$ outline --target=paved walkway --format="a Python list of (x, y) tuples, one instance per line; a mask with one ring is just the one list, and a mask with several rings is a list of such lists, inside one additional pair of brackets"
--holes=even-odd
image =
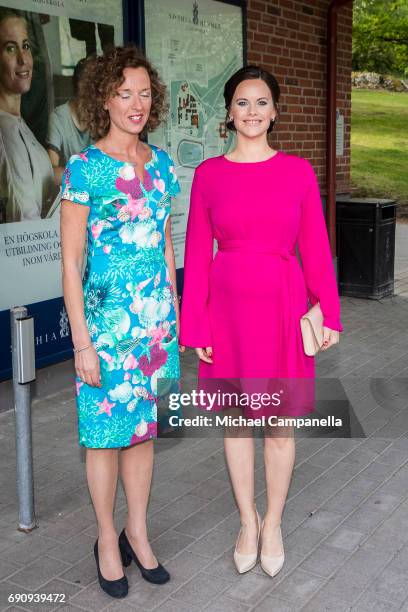
[[(199, 611), (325, 611), (391, 612), (408, 608), (408, 401), (402, 385), (408, 376), (408, 226), (398, 226), (396, 271), (398, 295), (379, 301), (343, 298), (343, 321), (347, 331), (338, 347), (318, 357), (319, 375), (340, 378), (367, 437), (355, 439), (304, 439), (298, 440), (296, 466), (282, 523), (287, 558), (283, 571), (271, 580), (258, 566), (246, 575), (238, 576), (231, 557), (239, 523), (230, 487), (220, 439), (158, 440), (149, 516), (150, 535), (159, 558), (171, 572), (172, 579), (167, 585), (156, 587), (142, 580), (133, 563), (127, 571), (130, 587), (128, 599), (116, 603), (98, 588), (92, 550), (96, 532), (84, 475), (84, 456), (77, 446), (74, 402), (70, 387), (33, 403), (35, 486), (38, 529), (27, 535), (16, 531), (14, 420), (11, 410), (0, 415), (0, 610), (122, 610)], [(66, 604), (8, 603), (9, 594), (65, 593)], [(257, 441), (256, 497), (261, 513), (265, 508), (265, 491), (261, 440)], [(122, 528), (125, 514), (124, 495), (119, 489), (116, 513), (118, 530)], [(183, 357), (185, 369), (191, 372), (195, 366), (192, 352)], [(392, 401), (386, 396), (396, 390)]]

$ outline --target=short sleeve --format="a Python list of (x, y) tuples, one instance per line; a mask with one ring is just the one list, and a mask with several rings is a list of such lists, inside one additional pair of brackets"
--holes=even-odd
[(88, 161), (85, 154), (81, 154), (79, 155), (74, 155), (71, 157), (66, 165), (63, 175), (62, 182), (62, 194), (61, 199), (70, 201), (74, 203), (91, 206), (89, 187), (87, 175), (88, 175), (87, 168)]
[(177, 176), (173, 159), (168, 155), (168, 192), (171, 197), (175, 197), (179, 194), (181, 190), (179, 182)]
[(46, 144), (47, 148), (51, 149), (59, 155), (61, 154), (62, 146), (62, 128), (59, 117), (55, 111), (50, 114)]

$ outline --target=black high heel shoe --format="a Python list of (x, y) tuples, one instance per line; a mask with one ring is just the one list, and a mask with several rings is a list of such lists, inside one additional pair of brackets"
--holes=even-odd
[(128, 592), (128, 582), (126, 576), (123, 576), (122, 578), (114, 580), (108, 580), (103, 577), (101, 573), (99, 563), (98, 540), (96, 540), (94, 547), (94, 554), (96, 562), (97, 568), (99, 583), (103, 591), (112, 597), (117, 598), (123, 598), (127, 596)]
[(131, 546), (129, 542), (124, 529), (123, 529), (119, 537), (119, 545), (124, 567), (128, 567), (133, 560), (140, 570), (144, 579), (155, 584), (165, 584), (170, 578), (170, 576), (166, 569), (159, 563), (157, 567), (152, 569), (148, 569), (142, 566)]

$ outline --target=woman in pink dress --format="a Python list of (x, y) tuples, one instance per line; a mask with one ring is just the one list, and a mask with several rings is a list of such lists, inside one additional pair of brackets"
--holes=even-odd
[[(236, 147), (226, 155), (208, 159), (195, 170), (187, 231), (180, 343), (195, 348), (199, 358), (199, 379), (244, 379), (250, 387), (257, 379), (261, 385), (273, 379), (314, 380), (314, 359), (304, 354), (299, 320), (312, 303), (319, 301), (323, 315), (324, 335), (323, 351), (338, 342), (341, 330), (339, 297), (317, 180), (313, 168), (307, 160), (272, 149), (266, 135), (271, 132), (278, 114), (279, 86), (274, 76), (258, 67), (247, 66), (235, 73), (225, 85), (224, 95), (227, 112), (227, 127), (236, 132)], [(262, 525), (254, 501), (254, 445), (252, 435), (225, 435), (225, 449), (227, 462), (241, 521), (234, 557), (238, 572), (243, 573), (253, 568), (257, 562), (258, 543), (261, 538), (261, 566), (268, 575), (275, 576), (283, 566), (284, 554), (280, 525), (295, 460), (293, 428), (269, 428), (265, 435), (264, 454), (267, 494), (267, 509)], [(218, 244), (218, 252), (213, 256), (214, 238)], [(297, 414), (305, 414), (305, 408), (300, 407)], [(301, 266), (296, 255), (296, 248), (301, 258)]]

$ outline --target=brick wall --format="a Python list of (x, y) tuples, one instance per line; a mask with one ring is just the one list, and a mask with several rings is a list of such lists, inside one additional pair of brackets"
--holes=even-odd
[[(247, 18), (248, 38), (248, 62), (260, 65), (273, 73), (281, 86), (280, 119), (272, 135), (271, 144), (276, 148), (300, 155), (311, 161), (318, 175), (322, 193), (325, 193), (326, 111), (326, 31), (328, 0), (248, 0)], [(352, 6), (347, 5), (339, 10), (338, 25), (338, 51), (337, 104), (345, 118), (344, 156), (337, 158), (337, 192), (349, 192), (350, 156), (351, 65), (352, 23)]]

